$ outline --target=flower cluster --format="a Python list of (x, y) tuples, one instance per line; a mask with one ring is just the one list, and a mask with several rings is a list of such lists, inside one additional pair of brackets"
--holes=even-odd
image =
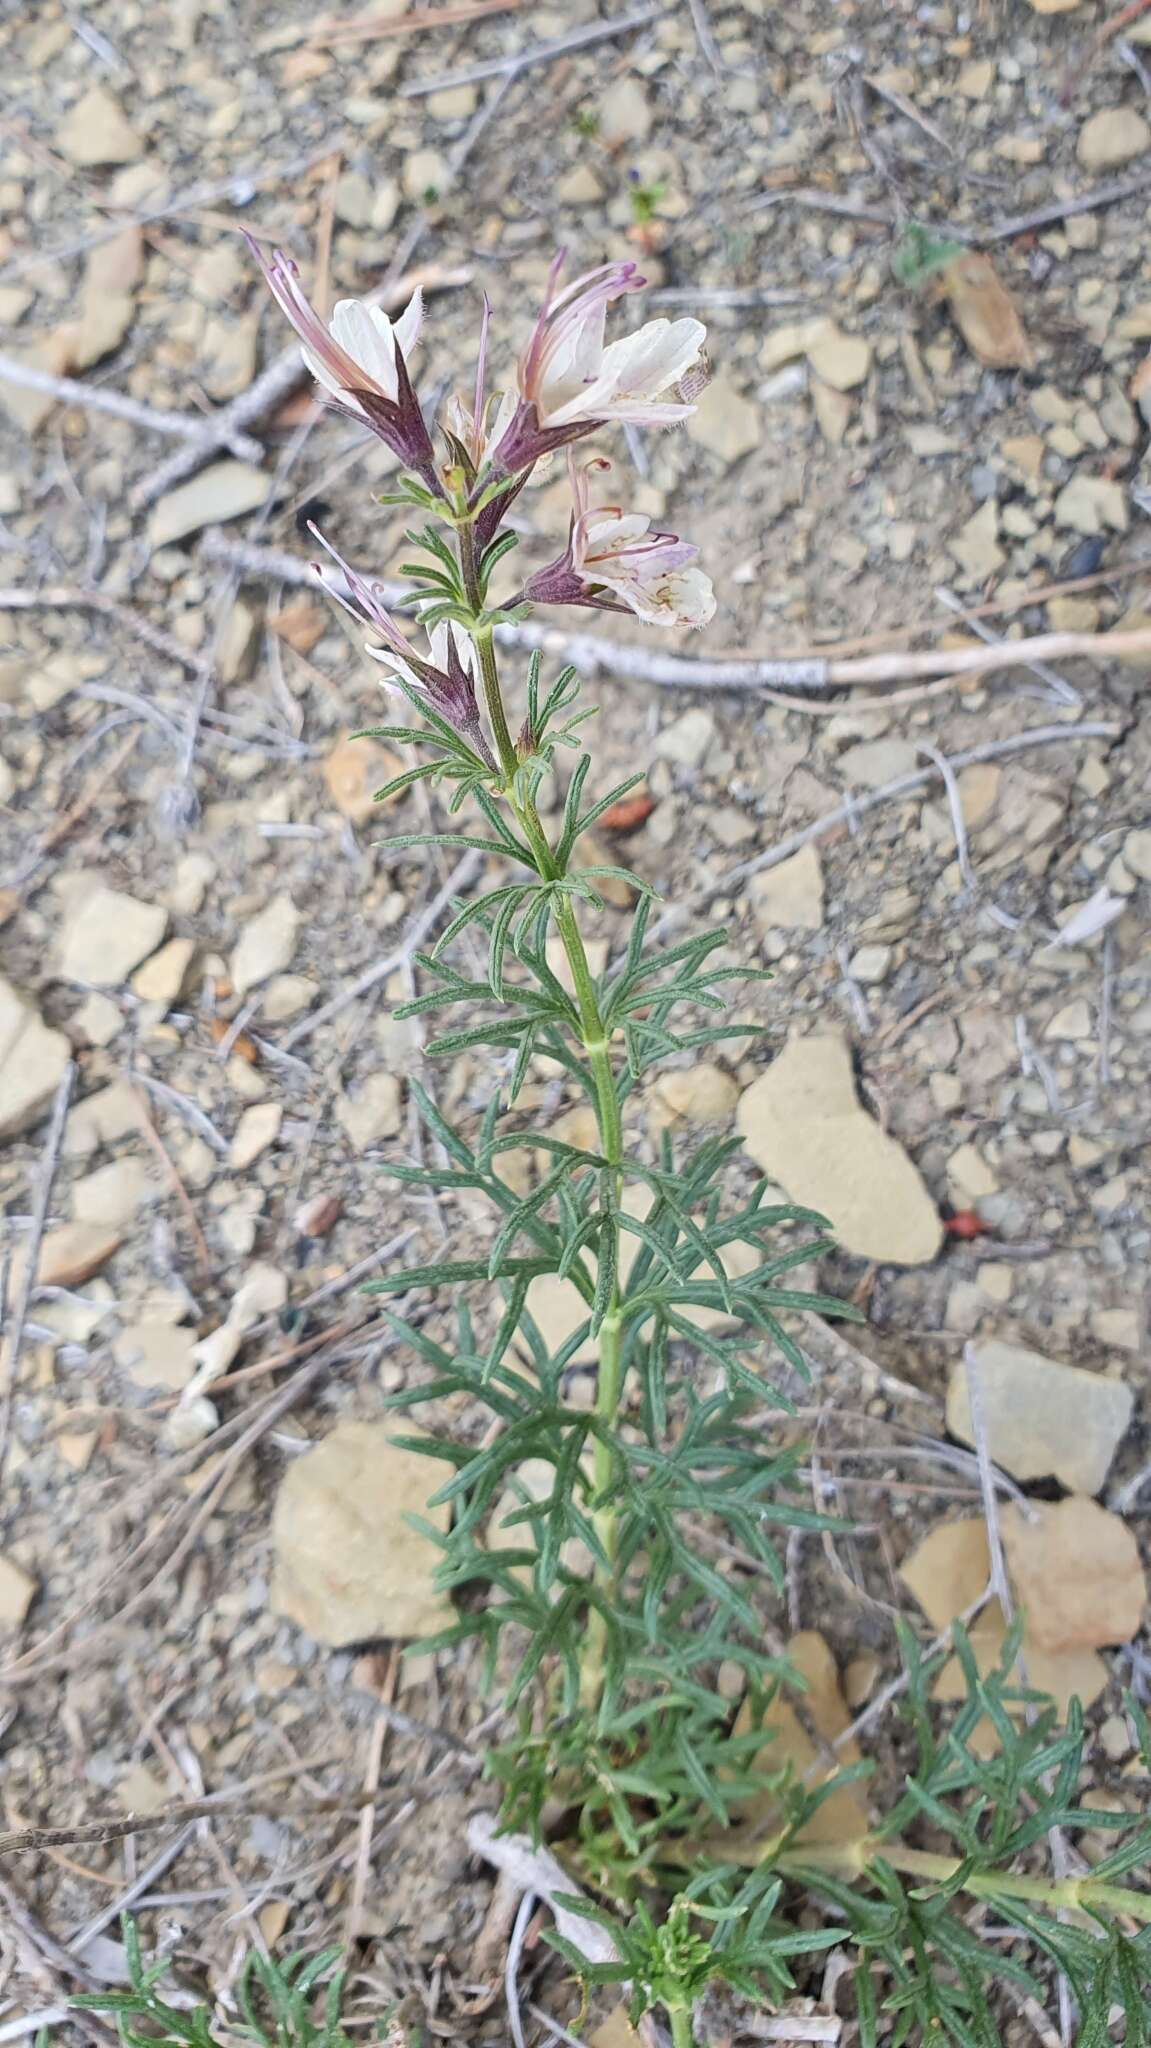
[[(406, 474), (403, 496), (469, 533), (476, 569), (468, 588), (429, 570), (416, 597), (420, 610), (434, 612), (426, 657), (417, 656), (387, 610), (380, 585), (357, 574), (329, 547), (335, 566), (318, 570), (328, 590), (379, 637), (368, 651), (464, 738), (482, 762), (492, 761), (479, 721), (471, 631), (534, 604), (573, 604), (631, 612), (647, 624), (699, 627), (707, 623), (716, 608), (710, 581), (696, 564), (697, 550), (673, 534), (655, 531), (644, 515), (590, 502), (591, 477), (610, 466), (600, 458), (578, 465), (571, 444), (611, 425), (666, 426), (688, 418), (707, 376), (703, 325), (692, 318), (652, 320), (614, 341), (605, 339), (608, 308), (646, 284), (631, 262), (604, 264), (561, 286), (563, 257), (552, 264), (541, 308), (516, 366), (514, 389), (487, 395), (489, 311), (485, 301), (472, 400), (449, 399), (441, 420), (447, 459), (439, 462), (408, 364), (420, 336), (424, 309), (419, 291), (395, 321), (368, 301), (341, 300), (326, 326), (301, 289), (294, 263), (279, 253), (270, 260), (251, 242), (272, 294), (300, 337), (306, 366), (333, 407), (371, 429), (396, 454)], [(486, 608), (489, 568), (515, 541), (501, 531), (509, 509), (538, 463), (565, 447), (574, 502), (567, 546), (561, 558), (527, 578), (517, 598), (493, 611)]]

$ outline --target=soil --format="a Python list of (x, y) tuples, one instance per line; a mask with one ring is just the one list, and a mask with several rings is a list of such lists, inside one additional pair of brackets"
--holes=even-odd
[[(8, 1581), (0, 1773), (8, 1825), (68, 1826), (239, 1787), (237, 1815), (5, 1864), (9, 1901), (1, 2025), (121, 1966), (116, 1946), (89, 1945), (72, 1981), (35, 1930), (70, 1945), (96, 1914), (133, 1902), (146, 1941), (225, 2001), (256, 1924), (281, 1954), (340, 1938), (348, 1924), (381, 1689), (418, 1723), (471, 1739), (488, 1710), (471, 1657), (325, 1649), (270, 1607), (270, 1507), (285, 1466), (341, 1419), (373, 1419), (416, 1366), (356, 1282), (373, 1254), (410, 1263), (483, 1238), (470, 1208), (405, 1195), (383, 1165), (426, 1151), (405, 1082), (416, 1070), (466, 1130), (489, 1100), (490, 1062), (468, 1057), (429, 1071), (418, 1030), (390, 1013), (418, 983), (407, 935), (449, 873), (448, 856), (394, 853), (365, 799), (388, 765), (344, 741), (381, 713), (377, 671), (303, 580), (313, 519), (360, 566), (395, 574), (404, 520), (377, 505), (392, 458), (295, 390), (249, 421), (259, 479), (196, 468), (207, 495), (191, 532), (149, 480), (187, 441), (0, 380), (0, 958), (4, 975), (70, 1043), (78, 1079), (49, 1193), (49, 1228), (94, 1219), (119, 1241), (97, 1272), (32, 1299), (14, 1392), (0, 1554), (35, 1586), (26, 1617)], [(720, 605), (688, 654), (791, 656), (895, 641), (915, 621), (971, 639), (938, 590), (1006, 636), (1151, 625), (1140, 371), (1151, 336), (1147, 16), (1110, 36), (1105, 8), (793, 6), (696, 0), (594, 41), (595, 0), (452, 22), (457, 9), (384, 4), (375, 34), (341, 38), (296, 8), (114, 0), (84, 17), (49, 2), (0, 22), (10, 132), (0, 197), (0, 344), (5, 354), (164, 411), (210, 419), (282, 351), (288, 338), (235, 229), (281, 244), (337, 297), (422, 268), (429, 294), (419, 388), (430, 399), (469, 379), (481, 292), (493, 301), (497, 378), (522, 340), (557, 244), (576, 268), (634, 253), (651, 283), (638, 312), (704, 318), (716, 379), (690, 429), (609, 444), (612, 493), (699, 544)], [(793, 1031), (828, 1022), (850, 1033), (861, 1100), (914, 1160), (950, 1230), (929, 1265), (826, 1260), (817, 1279), (866, 1309), (849, 1351), (812, 1353), (821, 1443), (839, 1458), (829, 1498), (860, 1526), (830, 1557), (812, 1540), (791, 1553), (789, 1628), (820, 1626), (842, 1670), (871, 1656), (873, 1691), (897, 1671), (891, 1608), (922, 1618), (895, 1574), (934, 1521), (979, 1510), (978, 1482), (944, 1432), (945, 1382), (969, 1337), (1005, 1338), (1128, 1382), (1137, 1408), (1111, 1477), (1119, 1490), (1147, 1463), (1151, 804), (1147, 660), (1103, 653), (1040, 672), (1011, 669), (896, 706), (849, 689), (786, 707), (750, 692), (594, 677), (596, 786), (645, 768), (650, 814), (602, 841), (675, 907), (728, 925), (731, 957), (775, 970), (740, 1006), (759, 1029), (719, 1063), (746, 1088)], [(361, 2014), (409, 1996), (437, 2039), (505, 2041), (498, 1943), (477, 1949), (493, 1886), (465, 1844), (466, 1816), (488, 1796), (450, 1750), (390, 1729), (382, 1753), (354, 1996)], [(938, 779), (821, 833), (819, 921), (777, 926), (745, 868), (851, 795), (1041, 726), (1058, 738), (967, 768), (960, 787), (971, 877)], [(1030, 367), (980, 362), (931, 278), (913, 291), (891, 269), (910, 222), (988, 250), (1023, 331)], [(158, 981), (88, 966), (68, 975), (62, 949), (98, 885), (165, 913), (163, 937), (192, 943)], [(261, 1299), (210, 1436), (176, 1451), (164, 1425), (192, 1369), (189, 1341), (220, 1328), (254, 1264)], [(25, 1245), (43, 1176), (51, 1091), (0, 1156), (8, 1246)], [(520, 562), (548, 561), (567, 524), (558, 470), (519, 501)], [(1140, 1642), (1112, 1651), (1096, 1729), (1151, 1672)], [(520, 1978), (565, 2026), (576, 1995), (534, 1946)], [(1115, 911), (1104, 931), (1053, 950), (1058, 926), (1105, 885)], [(236, 949), (255, 925), (279, 963), (245, 989)], [(391, 954), (394, 970), (312, 1029), (310, 1015)], [(1002, 225), (1115, 185), (1106, 202), (1003, 235)], [(422, 830), (438, 804), (415, 791), (384, 830)], [(253, 1105), (279, 1107), (262, 1125), (263, 1150), (230, 1149)], [(649, 652), (664, 640), (613, 616), (604, 637)], [(572, 1103), (540, 1074), (525, 1105), (553, 1117)], [(1095, 1787), (1124, 1782), (1115, 1745), (1091, 1751)], [(223, 533), (250, 548), (247, 571), (205, 532), (243, 501)], [(632, 1120), (643, 1147), (665, 1112), (649, 1090)], [(572, 47), (512, 72), (493, 68), (556, 38)], [(909, 1429), (941, 1449), (934, 1465), (904, 1459)], [(104, 1125), (83, 1107), (110, 1085), (121, 1091)], [(1149, 1486), (1124, 1502), (1143, 1539)], [(609, 906), (598, 935), (618, 939), (627, 910)]]

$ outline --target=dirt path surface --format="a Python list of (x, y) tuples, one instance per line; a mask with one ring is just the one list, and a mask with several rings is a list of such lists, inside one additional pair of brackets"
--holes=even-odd
[[(714, 1063), (673, 1073), (632, 1104), (635, 1146), (737, 1122), (786, 1191), (820, 1164), (761, 1084), (789, 1035), (823, 1034), (817, 1089), (840, 1182), (859, 1169), (854, 1215), (818, 1281), (867, 1309), (850, 1343), (808, 1332), (820, 1444), (809, 1483), (859, 1527), (827, 1556), (814, 1539), (789, 1553), (790, 1628), (822, 1628), (858, 1709), (896, 1672), (891, 1607), (927, 1626), (898, 1570), (927, 1528), (981, 1511), (978, 1470), (945, 1397), (968, 1344), (1019, 1346), (1131, 1390), (1097, 1485), (1030, 1458), (1027, 1420), (999, 1461), (1042, 1492), (1098, 1491), (1145, 1536), (1151, 1009), (1151, 648), (834, 688), (817, 668), (793, 699), (709, 679), (726, 658), (831, 659), (992, 639), (1151, 631), (1143, 370), (1151, 337), (1151, 14), (1112, 34), (1104, 8), (732, 4), (375, 6), (368, 18), (222, 0), (112, 1), (82, 15), (50, 3), (0, 21), (6, 132), (0, 199), (0, 1157), (7, 1345), (0, 1357), (0, 1784), (8, 1825), (66, 1825), (220, 1795), (219, 1815), (11, 1863), (0, 2032), (123, 1966), (114, 1918), (127, 1899), (188, 1975), (224, 1997), (253, 1938), (291, 1950), (358, 1933), (362, 2005), (408, 1996), (438, 2039), (505, 2041), (499, 1911), (464, 1834), (478, 1796), (470, 1745), (488, 1709), (470, 1658), (397, 1659), (385, 1624), (357, 1638), (273, 1578), (272, 1504), (286, 1470), (339, 1423), (383, 1423), (382, 1398), (420, 1370), (358, 1280), (481, 1237), (468, 1199), (418, 1200), (386, 1178), (386, 1157), (429, 1156), (406, 1084), (416, 1072), (467, 1131), (491, 1096), (489, 1059), (423, 1063), (418, 1027), (394, 1020), (431, 924), (478, 872), (378, 844), (441, 813), (418, 789), (382, 828), (370, 795), (392, 772), (387, 748), (346, 738), (381, 713), (377, 673), (306, 579), (314, 519), (355, 562), (394, 575), (404, 522), (376, 505), (393, 458), (312, 403), (236, 228), (285, 247), (321, 298), (424, 283), (429, 305), (418, 383), (430, 401), (469, 377), (481, 292), (492, 300), (505, 375), (559, 244), (578, 268), (631, 252), (651, 281), (635, 317), (691, 312), (708, 322), (714, 380), (687, 430), (604, 446), (628, 503), (699, 543), (720, 599), (716, 621), (686, 649), (613, 618), (600, 636), (625, 650), (593, 677), (597, 786), (645, 768), (646, 798), (598, 836), (678, 910), (727, 925), (732, 959), (775, 970), (741, 1004), (755, 1031)], [(1151, 1679), (1140, 1641), (1110, 1648), (1093, 1706), (1099, 1795), (1137, 1796), (1118, 1687)], [(559, 471), (519, 501), (520, 565), (547, 562), (567, 524)], [(571, 2024), (576, 2000), (543, 1950), (528, 1949), (525, 1994)], [(554, 1120), (574, 1107), (553, 1074), (537, 1074), (524, 1106)], [(412, 1570), (406, 1552), (377, 1560), (382, 1619)], [(608, 904), (596, 932), (605, 958), (625, 926), (625, 904)], [(877, 1194), (877, 1125), (898, 1165)]]

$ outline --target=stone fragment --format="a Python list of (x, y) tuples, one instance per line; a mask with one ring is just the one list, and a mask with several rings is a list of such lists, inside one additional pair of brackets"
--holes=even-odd
[(193, 1329), (161, 1320), (145, 1319), (125, 1326), (115, 1341), (113, 1351), (118, 1365), (141, 1387), (180, 1391), (186, 1387), (193, 1373), (196, 1336)]
[(653, 1089), (654, 1100), (666, 1114), (656, 1120), (660, 1127), (672, 1122), (695, 1124), (728, 1121), (739, 1098), (739, 1087), (733, 1078), (711, 1062), (704, 1061), (691, 1068), (671, 1071), (660, 1076)]
[(883, 1263), (918, 1264), (934, 1260), (943, 1242), (942, 1220), (918, 1171), (900, 1145), (861, 1107), (856, 1094), (849, 1044), (841, 1032), (826, 1032), (807, 1038), (793, 1038), (768, 1069), (742, 1096), (736, 1121), (752, 1158), (798, 1203), (823, 1214), (845, 1251)]
[[(40, 1287), (79, 1288), (94, 1275), (119, 1248), (122, 1238), (118, 1232), (99, 1225), (72, 1222), (47, 1232), (41, 1242), (35, 1284)], [(27, 1254), (23, 1247), (18, 1247), (13, 1259), (11, 1283), (15, 1290), (22, 1286)]]
[(166, 1008), (178, 999), (184, 989), (195, 950), (195, 941), (188, 938), (175, 938), (170, 940), (137, 969), (131, 980), (132, 992), (145, 1002), (162, 1004)]
[(129, 1223), (143, 1204), (155, 1198), (158, 1192), (142, 1161), (130, 1156), (109, 1162), (76, 1182), (72, 1191), (72, 1209), (76, 1222), (100, 1227), (111, 1234)]
[(257, 1158), (276, 1141), (283, 1118), (283, 1111), (280, 1104), (272, 1102), (254, 1103), (242, 1113), (231, 1142), (228, 1162), (234, 1170), (242, 1171), (254, 1163)]
[(5, 1555), (0, 1555), (0, 1629), (7, 1631), (18, 1629), (22, 1624), (39, 1589), (37, 1580), (14, 1560)]
[(398, 1077), (384, 1070), (370, 1075), (350, 1095), (341, 1091), (336, 1100), (337, 1119), (357, 1152), (363, 1152), (381, 1140), (397, 1134), (401, 1123), (401, 1089)]
[(1143, 154), (1151, 144), (1151, 127), (1135, 108), (1123, 105), (1100, 109), (1084, 122), (1078, 137), (1077, 152), (1080, 163), (1087, 169), (1094, 171), (1118, 167)]
[(64, 979), (100, 987), (113, 987), (123, 984), (136, 966), (158, 947), (168, 924), (168, 912), (162, 905), (143, 902), (122, 892), (101, 886), (84, 898), (65, 924), (60, 947), (59, 972)]
[(610, 148), (623, 144), (640, 142), (646, 139), (652, 127), (653, 112), (648, 95), (638, 78), (630, 74), (625, 74), (613, 82), (601, 96), (598, 105), (600, 138)]
[(275, 897), (246, 926), (232, 956), (231, 977), (236, 994), (242, 997), (274, 975), (287, 968), (294, 954), (300, 919), (296, 905), (290, 896), (283, 894)]
[(324, 780), (329, 794), (337, 809), (354, 824), (364, 824), (375, 815), (381, 817), (374, 804), (374, 793), (401, 771), (402, 764), (398, 757), (373, 740), (348, 738), (340, 741), (328, 756), (324, 764)]
[(155, 551), (203, 529), (241, 516), (264, 505), (272, 487), (272, 478), (263, 471), (231, 457), (211, 465), (190, 480), (159, 499), (152, 511), (148, 526), (148, 540)]
[[(801, 1698), (806, 1718), (824, 1744), (829, 1746), (843, 1736), (851, 1718), (843, 1696), (834, 1657), (824, 1637), (816, 1630), (804, 1630), (790, 1636), (786, 1652), (805, 1683)], [(771, 1737), (755, 1760), (755, 1768), (768, 1773), (788, 1765), (796, 1780), (818, 1785), (834, 1773), (821, 1760), (819, 1749), (783, 1688), (772, 1696), (762, 1714), (762, 1727)], [(860, 1840), (868, 1831), (867, 1803), (858, 1783), (833, 1790), (798, 1832), (795, 1841), (810, 1845), (840, 1845)], [(783, 1820), (778, 1794), (767, 1789), (735, 1809), (736, 1828), (753, 1838), (765, 1836)], [(860, 1762), (859, 1745), (853, 1740), (843, 1743), (834, 1767)], [(750, 1732), (754, 1725), (746, 1701), (737, 1718), (736, 1733)]]
[(998, 508), (994, 498), (989, 497), (969, 518), (947, 545), (957, 561), (972, 580), (981, 581), (995, 574), (1005, 564), (1006, 557), (998, 542)]
[(0, 1140), (6, 1139), (35, 1124), (49, 1108), (71, 1056), (71, 1044), (64, 1034), (44, 1024), (34, 1005), (9, 981), (0, 977)]
[(1089, 537), (1101, 535), (1108, 529), (1125, 533), (1129, 522), (1128, 499), (1123, 486), (1114, 480), (1077, 473), (1062, 489), (1055, 500), (1054, 517), (1057, 526), (1069, 528)]
[[(1118, 1379), (1053, 1360), (1036, 1351), (997, 1340), (980, 1340), (970, 1347), (979, 1390), (979, 1401), (991, 1459), (1021, 1482), (1053, 1477), (1074, 1492), (1090, 1496), (1101, 1491), (1117, 1448), (1131, 1423), (1134, 1403), (1133, 1390)], [(968, 1371), (962, 1358), (953, 1365), (948, 1388), (946, 1416), (948, 1430), (962, 1442), (975, 1445)]]
[(131, 163), (143, 154), (143, 143), (127, 119), (118, 101), (102, 85), (92, 85), (70, 109), (56, 129), (56, 146), (74, 164), (87, 169)]
[(1000, 1517), (1003, 1544), (1014, 1587), (1025, 1614), (1028, 1639), (1050, 1655), (1130, 1642), (1140, 1629), (1148, 1589), (1135, 1535), (1123, 1520), (1085, 1496), (1073, 1495), (1057, 1503), (1029, 1502), (1026, 1511), (1012, 1503)]
[(847, 335), (832, 323), (825, 332), (808, 346), (806, 352), (808, 361), (815, 374), (836, 391), (843, 393), (855, 388), (866, 380), (871, 362), (871, 346), (863, 337)]
[(701, 765), (715, 736), (716, 726), (712, 714), (701, 708), (693, 708), (678, 716), (657, 735), (654, 748), (657, 757), (684, 767), (697, 767)]
[(788, 859), (750, 878), (748, 889), (754, 916), (761, 931), (772, 929), (820, 929), (824, 918), (824, 897), (822, 871), (817, 848), (810, 843)]
[(448, 1526), (447, 1506), (429, 1506), (429, 1498), (443, 1482), (443, 1467), (390, 1441), (391, 1424), (346, 1421), (289, 1467), (277, 1494), (272, 1521), (275, 1568), (271, 1599), (273, 1610), (298, 1624), (317, 1641), (336, 1648), (381, 1639), (407, 1640), (431, 1635), (455, 1619), (449, 1602), (432, 1584), (439, 1552), (426, 1535), (411, 1527), (406, 1517), (416, 1514), (442, 1531)]
[(726, 465), (734, 464), (760, 445), (762, 430), (759, 408), (738, 389), (722, 372), (706, 387), (686, 425), (688, 437)]

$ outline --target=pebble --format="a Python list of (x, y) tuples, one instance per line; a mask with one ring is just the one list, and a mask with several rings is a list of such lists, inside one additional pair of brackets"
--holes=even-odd
[(195, 950), (195, 941), (187, 938), (175, 938), (170, 940), (138, 968), (131, 978), (131, 989), (142, 1001), (161, 1004), (166, 1008), (178, 999), (185, 987)]
[(871, 346), (864, 338), (846, 334), (832, 323), (825, 332), (808, 346), (806, 352), (808, 361), (814, 373), (836, 392), (845, 393), (865, 382), (871, 365)]
[(822, 871), (817, 847), (810, 844), (788, 859), (750, 879), (748, 890), (754, 917), (761, 931), (778, 928), (820, 929), (824, 920), (824, 893)]
[(39, 1589), (38, 1581), (13, 1559), (5, 1555), (0, 1555), (0, 1628), (10, 1631), (20, 1628)]
[(851, 958), (849, 965), (850, 977), (866, 986), (879, 985), (886, 979), (892, 965), (894, 950), (890, 944), (878, 943), (861, 946)]
[(117, 1364), (141, 1387), (180, 1391), (188, 1384), (194, 1370), (195, 1330), (165, 1321), (147, 1319), (126, 1325), (114, 1343), (113, 1350)]
[(1127, 495), (1122, 485), (1110, 479), (1076, 474), (1060, 492), (1055, 500), (1054, 517), (1057, 526), (1067, 527), (1090, 537), (1098, 536), (1108, 529), (1118, 532), (1126, 532), (1129, 520)]
[(300, 921), (300, 915), (292, 898), (284, 893), (275, 897), (246, 926), (232, 956), (230, 972), (234, 990), (240, 998), (288, 967), (294, 954)]
[(701, 765), (715, 737), (716, 731), (715, 721), (711, 713), (701, 708), (693, 708), (683, 713), (660, 731), (655, 741), (654, 752), (658, 758), (670, 761), (680, 766), (693, 768)]
[(401, 1123), (401, 1092), (399, 1080), (388, 1072), (378, 1072), (368, 1077), (352, 1095), (340, 1092), (336, 1099), (336, 1117), (356, 1151), (363, 1152), (382, 1139), (397, 1134)]
[(1003, 1546), (1019, 1600), (1027, 1615), (1028, 1636), (1039, 1648), (1052, 1654), (1128, 1643), (1138, 1634), (1148, 1590), (1135, 1534), (1120, 1517), (1080, 1494), (1056, 1503), (1031, 1502), (1025, 1512), (1012, 1503), (1000, 1518)]
[(132, 163), (143, 155), (143, 143), (128, 121), (118, 101), (102, 85), (92, 85), (78, 100), (56, 128), (56, 146), (74, 165), (89, 168)]
[(959, 1195), (969, 1202), (976, 1202), (999, 1191), (999, 1182), (982, 1154), (973, 1143), (968, 1142), (960, 1146), (950, 1155), (947, 1165), (949, 1179)]
[(212, 525), (225, 522), (262, 507), (272, 488), (272, 478), (261, 470), (234, 458), (210, 465), (190, 481), (158, 499), (148, 522), (148, 538), (152, 549), (159, 549)]
[[(97, 1224), (71, 1223), (47, 1232), (42, 1240), (37, 1266), (36, 1283), (39, 1287), (79, 1288), (95, 1274), (119, 1248), (123, 1240), (119, 1232)], [(11, 1278), (13, 1287), (21, 1286), (27, 1252), (20, 1246), (14, 1255)]]
[(1090, 1006), (1086, 998), (1079, 997), (1064, 1006), (1049, 1020), (1042, 1035), (1048, 1039), (1075, 1041), (1089, 1040), (1092, 1035), (1092, 1019)]
[(36, 1123), (49, 1108), (71, 1056), (72, 1047), (65, 1034), (45, 1025), (36, 1007), (8, 981), (0, 977), (0, 1139), (8, 1138)]
[(403, 765), (398, 757), (375, 741), (349, 738), (339, 742), (326, 759), (323, 772), (325, 785), (336, 808), (354, 824), (363, 824), (370, 819), (375, 811), (374, 793), (401, 771)]
[(921, 758), (913, 742), (898, 738), (864, 741), (847, 749), (838, 759), (837, 766), (848, 785), (875, 788), (913, 772), (923, 764)]
[(650, 99), (638, 79), (626, 73), (614, 81), (601, 96), (598, 103), (599, 136), (609, 149), (624, 143), (640, 142), (646, 139), (651, 130), (653, 115)]
[(130, 1156), (110, 1162), (77, 1181), (72, 1190), (72, 1209), (75, 1222), (103, 1227), (110, 1232), (118, 1231), (129, 1223), (143, 1204), (155, 1198), (158, 1192), (143, 1163)]
[(434, 203), (450, 183), (450, 174), (446, 159), (439, 151), (427, 147), (409, 152), (404, 156), (401, 175), (404, 194), (411, 200), (418, 203)]
[(416, 1514), (440, 1531), (448, 1527), (448, 1507), (428, 1505), (444, 1476), (441, 1464), (392, 1443), (393, 1423), (345, 1422), (288, 1467), (275, 1501), (271, 1525), (276, 1567), (271, 1594), (272, 1611), (293, 1621), (317, 1641), (335, 1648), (381, 1639), (406, 1640), (431, 1635), (455, 1619), (450, 1603), (432, 1584), (440, 1550), (407, 1520)]
[(1087, 119), (1080, 130), (1077, 145), (1078, 160), (1086, 168), (1093, 171), (1117, 167), (1130, 162), (1151, 147), (1151, 128), (1135, 108), (1126, 105), (1101, 109)]
[(659, 1077), (653, 1088), (654, 1106), (659, 1105), (667, 1114), (655, 1119), (656, 1128), (663, 1128), (670, 1122), (679, 1120), (691, 1124), (727, 1121), (732, 1115), (740, 1093), (738, 1085), (732, 1077), (712, 1063), (704, 1061), (689, 1069), (674, 1070)]
[(792, 1038), (767, 1071), (741, 1097), (737, 1121), (751, 1157), (797, 1202), (825, 1215), (844, 1250), (881, 1263), (916, 1265), (935, 1259), (944, 1236), (938, 1212), (918, 1171), (900, 1145), (858, 1104), (850, 1047), (844, 1033), (828, 1031), (806, 1038)]
[(1141, 828), (1128, 832), (1124, 839), (1122, 851), (1124, 864), (1131, 874), (1143, 881), (1151, 882), (1151, 829)]
[(686, 426), (688, 437), (726, 465), (734, 464), (761, 445), (762, 425), (759, 408), (731, 383), (727, 376), (720, 372), (707, 386)]
[(229, 1164), (234, 1170), (242, 1171), (254, 1163), (257, 1158), (274, 1143), (279, 1133), (283, 1117), (283, 1109), (279, 1103), (263, 1102), (252, 1105), (242, 1113), (233, 1136), (229, 1153)]
[[(1130, 1425), (1134, 1406), (1133, 1391), (1120, 1380), (1054, 1360), (1037, 1351), (995, 1339), (985, 1339), (970, 1348), (978, 1383), (980, 1407), (992, 1459), (1015, 1478), (1025, 1482), (1054, 1477), (1071, 1490), (1091, 1496), (1102, 1489), (1116, 1451)], [(946, 1415), (948, 1431), (964, 1443), (975, 1444), (967, 1366), (961, 1359), (953, 1365), (948, 1388)]]
[(966, 522), (947, 544), (952, 554), (970, 579), (981, 582), (1003, 567), (1007, 557), (998, 543), (999, 518), (996, 500), (989, 497)]
[(126, 894), (101, 886), (85, 897), (65, 925), (60, 946), (59, 971), (63, 979), (100, 987), (121, 986), (141, 961), (154, 952), (164, 936), (169, 916), (164, 906), (143, 902)]

